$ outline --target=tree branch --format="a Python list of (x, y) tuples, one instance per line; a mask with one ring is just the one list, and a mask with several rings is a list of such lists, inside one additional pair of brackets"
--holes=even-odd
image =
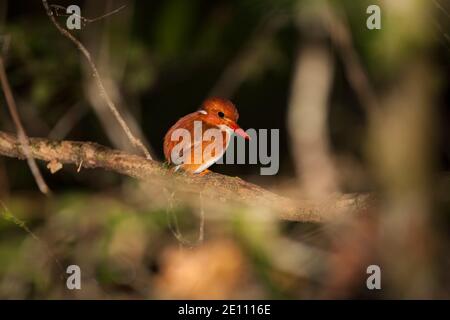
[[(253, 206), (257, 205), (266, 207), (275, 211), (281, 219), (294, 221), (309, 222), (322, 222), (331, 217), (328, 213), (336, 210), (357, 211), (367, 206), (369, 198), (365, 195), (342, 197), (326, 203), (318, 204), (307, 200), (295, 201), (275, 194), (256, 185), (247, 182), (237, 177), (232, 177), (214, 173), (201, 176), (184, 173), (174, 173), (159, 162), (121, 151), (108, 148), (93, 142), (56, 141), (40, 138), (29, 138), (31, 157), (48, 162), (55, 161), (65, 164), (73, 164), (87, 168), (101, 168), (177, 190), (197, 192), (202, 192), (202, 196), (217, 200), (244, 204)], [(0, 155), (23, 159), (25, 158), (25, 152), (17, 138), (13, 135), (0, 131)]]

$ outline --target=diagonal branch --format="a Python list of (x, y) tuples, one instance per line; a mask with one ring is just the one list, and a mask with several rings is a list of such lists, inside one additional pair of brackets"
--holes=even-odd
[[(326, 203), (319, 204), (305, 200), (295, 201), (278, 195), (256, 185), (245, 181), (237, 177), (233, 177), (212, 173), (202, 176), (181, 173), (175, 174), (159, 162), (105, 147), (96, 143), (88, 142), (64, 141), (55, 141), (39, 138), (30, 138), (30, 151), (33, 158), (45, 161), (56, 161), (66, 164), (73, 164), (87, 168), (101, 168), (146, 181), (159, 186), (183, 191), (202, 192), (202, 196), (215, 200), (254, 206), (258, 206), (272, 209), (281, 219), (294, 221), (309, 222), (322, 222), (331, 217), (329, 213), (336, 210), (344, 212), (358, 211), (365, 208), (369, 203), (370, 197), (363, 195), (341, 197)], [(18, 139), (13, 135), (0, 131), (0, 155), (23, 159), (25, 154)]]
[(56, 19), (55, 16), (48, 3), (47, 0), (42, 0), (43, 5), (49, 18), (61, 34), (70, 40), (80, 51), (85, 57), (92, 71), (93, 78), (94, 78), (100, 93), (100, 94), (104, 99), (107, 105), (126, 134), (128, 138), (135, 147), (140, 148), (147, 158), (151, 160), (151, 156), (147, 149), (140, 140), (133, 135), (131, 131), (104, 87), (103, 82), (89, 52), (83, 44), (78, 40), (67, 30), (60, 25)]
[(351, 33), (348, 26), (348, 22), (343, 12), (339, 13), (329, 7), (326, 7), (323, 18), (332, 42), (337, 49), (342, 59), (348, 79), (360, 102), (365, 111), (370, 115), (379, 108), (378, 100), (374, 89), (355, 49)]

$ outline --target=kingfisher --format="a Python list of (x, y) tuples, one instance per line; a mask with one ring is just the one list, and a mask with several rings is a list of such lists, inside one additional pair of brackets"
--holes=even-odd
[(169, 129), (164, 138), (164, 155), (169, 164), (176, 165), (175, 170), (181, 169), (187, 172), (203, 175), (209, 172), (208, 168), (220, 159), (226, 151), (233, 133), (245, 139), (250, 140), (250, 137), (237, 123), (239, 116), (237, 109), (231, 101), (216, 97), (205, 99), (198, 111), (189, 114), (181, 118)]

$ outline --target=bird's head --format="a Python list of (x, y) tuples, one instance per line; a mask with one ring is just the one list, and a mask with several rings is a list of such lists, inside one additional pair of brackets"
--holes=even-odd
[(236, 123), (239, 117), (239, 113), (234, 105), (231, 101), (219, 98), (209, 98), (204, 101), (201, 108), (197, 111), (203, 115), (204, 121), (216, 126), (227, 129), (234, 132), (244, 138), (249, 140), (250, 136)]

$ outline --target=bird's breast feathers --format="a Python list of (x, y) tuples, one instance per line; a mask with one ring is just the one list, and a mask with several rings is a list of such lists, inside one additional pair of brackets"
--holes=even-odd
[[(233, 134), (233, 129), (223, 124), (218, 126), (204, 122), (197, 111), (180, 119), (167, 133), (164, 140), (164, 153), (168, 162), (179, 165), (193, 165), (194, 171), (196, 173), (202, 172), (220, 159), (225, 152), (229, 144), (231, 135)], [(182, 129), (179, 131), (176, 129)]]

